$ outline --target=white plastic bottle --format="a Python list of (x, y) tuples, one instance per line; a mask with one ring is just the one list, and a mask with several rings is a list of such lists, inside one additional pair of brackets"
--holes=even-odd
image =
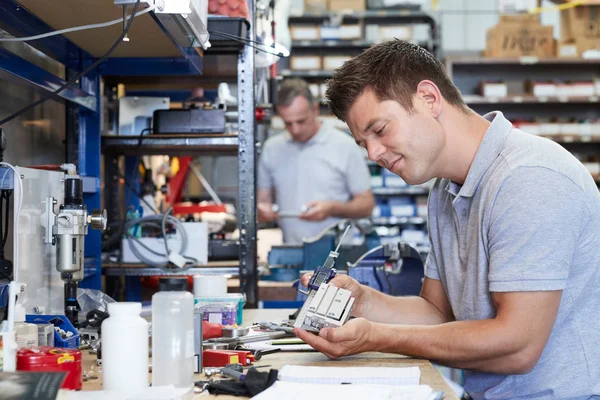
[(19, 304), (16, 304), (15, 309), (15, 318), (14, 327), (16, 334), (16, 338), (17, 348), (34, 347), (38, 345), (38, 329), (36, 324), (30, 323), (25, 322), (25, 311), (24, 307)]
[(109, 318), (105, 319), (101, 326), (101, 341), (103, 380), (103, 390), (136, 389), (141, 389), (149, 387), (149, 369), (148, 322), (140, 316), (141, 310), (141, 303), (129, 302), (108, 303), (108, 310)]
[(160, 278), (159, 285), (162, 290), (152, 296), (152, 383), (153, 387), (172, 385), (178, 388), (189, 388), (192, 395), (194, 384), (194, 329), (193, 325), (194, 319), (194, 302), (193, 295), (187, 291), (187, 278)]

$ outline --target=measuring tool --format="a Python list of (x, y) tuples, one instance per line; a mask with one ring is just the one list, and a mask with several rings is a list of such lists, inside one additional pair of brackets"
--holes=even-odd
[(335, 263), (339, 255), (338, 251), (351, 225), (348, 225), (345, 230), (335, 250), (330, 252), (324, 264), (316, 269), (307, 286), (308, 291), (303, 293), (308, 296), (293, 326), (317, 333), (321, 329), (325, 327), (338, 327), (343, 325), (348, 319), (351, 313), (353, 304), (355, 299), (351, 295), (350, 291), (332, 286), (327, 284), (336, 274)]

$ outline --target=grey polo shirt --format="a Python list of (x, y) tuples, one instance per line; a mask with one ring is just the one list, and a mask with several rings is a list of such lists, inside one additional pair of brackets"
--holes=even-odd
[(498, 111), (485, 116), (492, 122), (484, 137), (462, 186), (445, 179), (438, 179), (430, 193), (429, 204), (429, 225), (431, 248), (426, 264), (426, 276), (441, 281), (457, 320), (479, 320), (492, 318), (497, 314), (490, 292), (562, 290), (561, 302), (552, 333), (538, 363), (530, 373), (521, 375), (503, 375), (466, 371), (465, 388), (474, 399), (585, 399), (600, 394), (600, 275), (600, 195), (595, 182), (582, 164), (561, 146), (549, 140), (525, 133), (517, 129)]
[[(265, 142), (260, 158), (258, 172), (258, 189), (273, 189), (276, 203), (282, 212), (299, 213), (304, 205), (312, 201), (324, 200), (346, 202), (354, 195), (370, 191), (370, 177), (365, 156), (360, 148), (349, 135), (324, 123), (316, 135), (305, 143), (297, 143), (287, 132), (273, 136)], [(322, 221), (304, 221), (297, 218), (280, 218), (278, 222), (282, 230), (284, 243), (301, 244), (303, 238), (310, 238), (319, 234), (322, 230), (335, 223), (339, 218), (330, 217)]]

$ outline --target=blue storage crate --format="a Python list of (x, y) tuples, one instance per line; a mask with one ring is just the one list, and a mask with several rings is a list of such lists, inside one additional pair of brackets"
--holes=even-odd
[(64, 315), (26, 315), (26, 322), (33, 323), (50, 323), (68, 332), (72, 332), (73, 336), (64, 339), (58, 332), (54, 331), (54, 346), (61, 348), (79, 348), (80, 342), (80, 336), (78, 331)]

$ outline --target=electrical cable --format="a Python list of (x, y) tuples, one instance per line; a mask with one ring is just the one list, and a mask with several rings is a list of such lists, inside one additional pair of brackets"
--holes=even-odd
[[(150, 248), (137, 238), (127, 233), (126, 236), (133, 254), (142, 262), (153, 267), (162, 269), (167, 272), (171, 272), (175, 271), (182, 272), (194, 266), (198, 261), (192, 257), (182, 256), (191, 262), (187, 267), (176, 269), (166, 267), (169, 265), (168, 258), (169, 253), (165, 254), (160, 253)], [(142, 226), (146, 226), (159, 227), (163, 232), (163, 238), (165, 242), (165, 248), (168, 249), (166, 233), (166, 224), (168, 223), (174, 227), (181, 237), (181, 247), (178, 253), (183, 255), (187, 249), (188, 243), (188, 237), (182, 222), (176, 218), (165, 213), (164, 215), (155, 215), (128, 221), (126, 225), (126, 233), (132, 227), (137, 225)], [(154, 260), (150, 259), (139, 250), (138, 245), (155, 255), (167, 258), (166, 263), (158, 263)]]
[[(26, 106), (20, 110), (5, 118), (0, 121), (0, 127), (30, 110), (43, 103), (53, 96), (61, 92), (90, 72), (107, 59), (121, 43), (128, 31), (135, 17), (131, 17), (128, 21), (122, 33), (107, 52), (85, 69), (72, 77), (55, 91), (41, 95), (40, 99)], [(141, 0), (137, 0), (133, 8), (132, 16), (135, 16)]]
[(264, 44), (257, 42), (253, 40), (244, 38), (240, 36), (231, 35), (227, 33), (223, 32), (215, 31), (209, 31), (210, 34), (220, 36), (250, 47), (262, 52), (279, 57), (286, 57), (282, 52), (277, 53), (265, 50), (266, 49), (250, 44), (253, 43), (259, 44), (263, 46), (268, 46)]
[[(73, 27), (67, 28), (33, 36), (26, 37), (12, 38), (0, 38), (0, 42), (23, 42), (37, 40), (57, 35), (80, 31), (85, 30), (95, 29), (107, 27), (118, 24), (123, 23), (123, 17), (117, 19), (106, 22)], [(131, 14), (127, 17), (127, 21), (128, 20), (134, 17), (138, 17), (142, 15), (150, 12), (154, 10), (156, 6), (151, 6), (144, 10), (137, 12), (135, 15)]]

